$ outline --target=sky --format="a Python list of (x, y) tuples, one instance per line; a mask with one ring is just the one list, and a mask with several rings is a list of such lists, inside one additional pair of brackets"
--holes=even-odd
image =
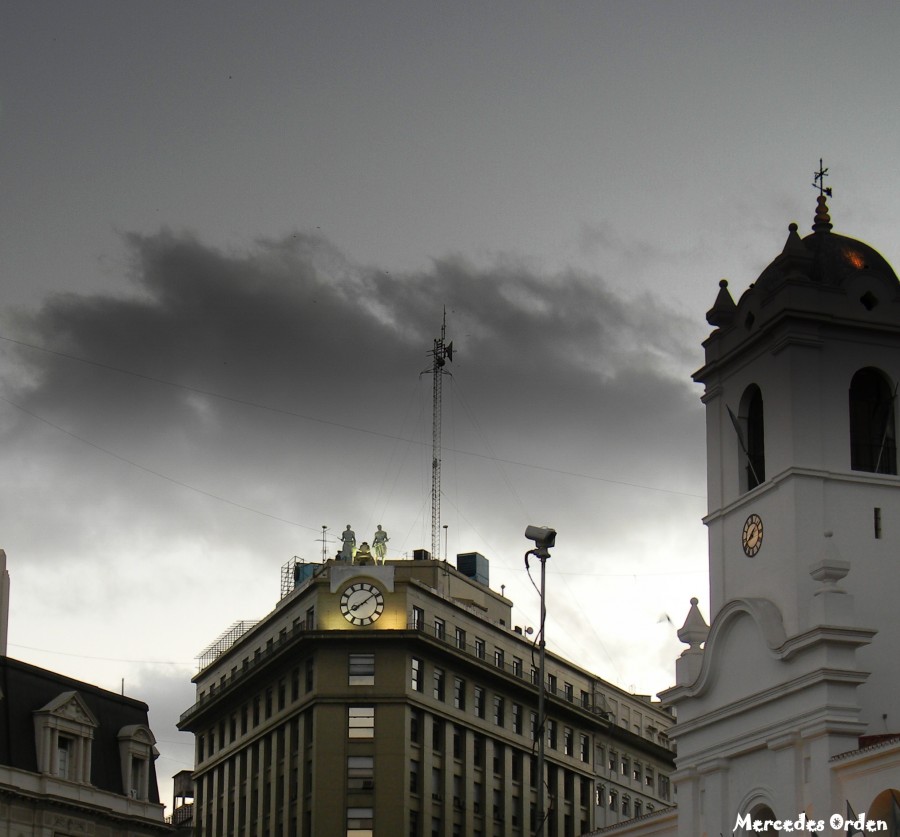
[(12, 577), (9, 655), (147, 701), (160, 754), (157, 766), (163, 800), (171, 802), (171, 774), (192, 767), (192, 738), (174, 729), (178, 715), (192, 704), (196, 656), (234, 621), (264, 617), (277, 603), (281, 567), (296, 556), (312, 562), (337, 551), (339, 533), (349, 522), (362, 541), (381, 523), (390, 535), (388, 558), (431, 544), (431, 350), (444, 318), (455, 355), (443, 382), (441, 539), (449, 556), (476, 550), (489, 558), (491, 585), (513, 599), (515, 624), (536, 626), (539, 600), (523, 564), (526, 525), (552, 525), (559, 534), (547, 568), (547, 647), (625, 689), (652, 695), (673, 684), (677, 636), (693, 595), (707, 613), (704, 414), (691, 373), (702, 365), (705, 316), (724, 276), (737, 297), (782, 249), (792, 220), (808, 232), (815, 208), (814, 172), (825, 162), (834, 230), (868, 241), (897, 266), (896, 216), (900, 6), (892, 2), (760, 2), (343, 2), (19, 2), (0, 7), (0, 539)]

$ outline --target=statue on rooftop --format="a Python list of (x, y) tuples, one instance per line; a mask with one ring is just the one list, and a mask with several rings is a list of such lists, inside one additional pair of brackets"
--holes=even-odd
[(342, 561), (352, 561), (355, 554), (356, 542), (356, 537), (349, 523), (341, 534), (342, 547), (340, 555)]
[(367, 542), (363, 542), (356, 552), (353, 562), (356, 565), (368, 565), (375, 564), (376, 562), (371, 553), (369, 545)]
[(389, 539), (386, 531), (382, 529), (382, 527), (379, 523), (377, 526), (377, 530), (373, 537), (373, 545), (376, 559), (382, 563), (385, 561), (386, 549), (386, 545)]

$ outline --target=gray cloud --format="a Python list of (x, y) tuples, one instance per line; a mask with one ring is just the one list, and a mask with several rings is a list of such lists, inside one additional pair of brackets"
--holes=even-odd
[[(658, 558), (634, 537), (636, 523), (670, 529), (702, 514), (702, 413), (687, 373), (698, 360), (690, 323), (647, 296), (625, 297), (596, 275), (571, 270), (547, 275), (508, 256), (481, 268), (456, 255), (434, 261), (429, 271), (401, 274), (353, 263), (325, 239), (299, 233), (234, 252), (218, 250), (187, 234), (125, 235), (130, 268), (116, 294), (52, 296), (37, 311), (14, 318), (4, 354), (17, 373), (4, 376), (3, 396), (21, 407), (2, 410), (3, 465), (17, 479), (0, 487), (2, 507), (20, 510), (4, 544), (12, 556), (28, 556), (17, 578), (27, 586), (38, 583), (42, 567), (57, 567), (65, 589), (96, 610), (92, 630), (104, 635), (122, 623), (134, 630), (156, 619), (154, 601), (191, 609), (189, 656), (236, 618), (256, 618), (273, 605), (278, 566), (294, 554), (317, 559), (319, 526), (389, 527), (395, 556), (429, 544), (431, 388), (429, 352), (446, 305), (448, 333), (457, 350), (444, 393), (443, 518), (453, 535), (450, 551), (476, 549), (492, 557), (495, 586), (505, 582), (527, 612), (529, 593), (520, 563), (522, 527), (534, 517), (566, 531), (569, 574), (587, 573), (586, 591), (597, 568), (593, 543), (599, 532), (606, 547), (603, 569), (626, 559), (634, 572), (659, 572)], [(171, 657), (172, 629), (157, 622), (159, 648), (145, 658)], [(586, 611), (575, 602), (561, 602), (554, 617), (576, 625)], [(191, 599), (199, 584), (210, 594), (202, 608)]]

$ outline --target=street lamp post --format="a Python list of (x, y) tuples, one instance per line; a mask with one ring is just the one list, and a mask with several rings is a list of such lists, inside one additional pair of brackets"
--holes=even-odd
[(528, 556), (536, 556), (541, 562), (540, 586), (539, 663), (538, 720), (537, 728), (538, 736), (537, 780), (538, 790), (537, 826), (535, 832), (535, 837), (542, 837), (545, 832), (544, 828), (546, 815), (545, 802), (545, 743), (546, 739), (545, 698), (546, 683), (545, 668), (545, 629), (546, 607), (545, 595), (546, 561), (550, 556), (549, 549), (555, 545), (556, 530), (547, 527), (527, 526), (525, 536), (535, 542), (535, 548), (525, 553), (526, 568), (528, 564)]

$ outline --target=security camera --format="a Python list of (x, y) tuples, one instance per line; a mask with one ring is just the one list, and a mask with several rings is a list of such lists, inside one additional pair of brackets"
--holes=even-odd
[(556, 530), (549, 527), (539, 527), (529, 525), (525, 531), (525, 537), (535, 542), (535, 545), (538, 550), (546, 550), (555, 546)]

